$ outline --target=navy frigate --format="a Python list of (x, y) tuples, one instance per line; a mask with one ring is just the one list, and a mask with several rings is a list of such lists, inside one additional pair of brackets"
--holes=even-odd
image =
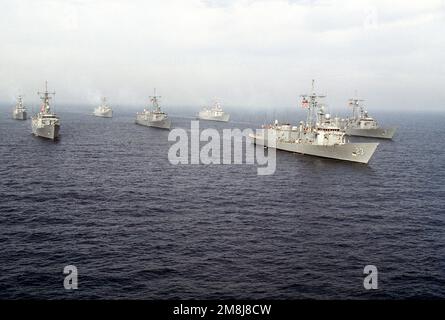
[(18, 120), (26, 120), (27, 118), (27, 110), (23, 103), (23, 99), (22, 96), (18, 96), (16, 106), (14, 107), (13, 114), (13, 119)]
[(352, 117), (347, 119), (343, 121), (343, 127), (346, 134), (352, 136), (370, 137), (374, 138), (391, 139), (395, 133), (396, 129), (395, 127), (386, 128), (380, 127), (376, 120), (370, 116), (362, 103), (364, 100), (355, 98), (349, 99), (349, 104), (352, 108)]
[(167, 114), (161, 110), (158, 102), (161, 97), (156, 95), (156, 89), (154, 89), (154, 95), (150, 97), (152, 104), (152, 110), (146, 108), (141, 112), (137, 112), (135, 123), (141, 125), (150, 127), (154, 127), (164, 129), (170, 129), (171, 125), (171, 121)]
[(286, 151), (315, 156), (368, 164), (379, 143), (352, 143), (346, 140), (344, 132), (325, 110), (325, 106), (319, 101), (326, 96), (316, 94), (314, 90), (314, 81), (312, 81), (312, 93), (306, 95), (302, 95), (302, 106), (307, 109), (307, 117), (306, 122), (301, 121), (298, 126), (293, 126), (289, 124), (280, 124), (276, 119), (273, 124), (266, 126), (256, 134), (249, 135), (253, 139), (253, 143)]
[(55, 95), (55, 92), (49, 93), (47, 87), (47, 81), (45, 84), (45, 91), (36, 93), (41, 96), (40, 97), (43, 102), (41, 106), (40, 110), (37, 114), (32, 117), (32, 133), (36, 136), (54, 140), (54, 139), (58, 138), (59, 134), (60, 126), (60, 122), (59, 118), (55, 113), (51, 111), (50, 104), (51, 95)]
[(102, 97), (102, 104), (95, 108), (94, 111), (93, 115), (98, 117), (111, 118), (112, 118), (113, 114), (113, 111), (111, 107), (107, 104), (105, 96), (103, 99)]
[(224, 122), (228, 122), (230, 118), (230, 114), (226, 112), (224, 112), (217, 100), (211, 108), (204, 107), (199, 113), (197, 117), (201, 120), (220, 121)]

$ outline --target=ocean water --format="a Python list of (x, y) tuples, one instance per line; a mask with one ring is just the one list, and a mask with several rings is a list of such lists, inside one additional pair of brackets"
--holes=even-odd
[[(85, 113), (59, 112), (62, 122), (60, 141), (53, 142), (34, 137), (30, 133), (30, 121), (23, 122), (11, 120), (5, 110), (0, 116), (0, 299), (32, 298), (47, 299), (190, 299), (246, 298), (297, 299), (445, 298), (445, 114), (380, 114), (378, 120), (400, 126), (393, 141), (382, 141), (368, 166), (277, 151), (277, 169), (274, 175), (258, 177), (255, 165), (171, 165), (166, 155), (172, 143), (167, 141), (168, 131), (136, 126), (131, 113), (121, 113), (116, 109), (114, 119), (95, 118)], [(257, 128), (262, 119), (234, 112), (230, 123), (201, 123), (202, 127), (229, 128)], [(378, 268), (378, 289), (369, 291), (363, 288), (363, 267), (371, 264)], [(79, 275), (79, 289), (68, 291), (63, 286), (65, 265), (76, 265)], [(191, 118), (175, 114), (172, 118), (174, 127), (190, 128)], [(355, 141), (374, 141), (355, 137)]]

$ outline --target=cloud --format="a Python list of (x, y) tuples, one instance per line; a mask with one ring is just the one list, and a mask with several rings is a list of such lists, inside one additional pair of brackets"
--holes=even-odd
[(166, 105), (189, 106), (208, 104), (216, 95), (224, 104), (248, 108), (294, 106), (298, 95), (309, 89), (311, 79), (315, 78), (321, 91), (327, 92), (329, 105), (342, 111), (347, 99), (357, 90), (369, 101), (368, 105), (376, 108), (422, 108), (427, 101), (429, 108), (440, 109), (445, 96), (443, 92), (444, 72), (443, 56), (445, 45), (442, 34), (444, 27), (444, 2), (431, 0), (419, 2), (393, 1), (261, 1), (199, 0), (135, 1), (114, 0), (108, 1), (5, 0), (0, 15), (0, 36), (2, 40), (2, 49), (0, 53), (0, 92), (4, 93), (0, 100), (10, 100), (19, 92), (28, 92), (28, 98), (47, 81), (58, 91), (57, 102), (64, 103), (92, 104), (101, 95), (107, 95), (111, 104), (144, 105), (154, 86), (162, 94)]

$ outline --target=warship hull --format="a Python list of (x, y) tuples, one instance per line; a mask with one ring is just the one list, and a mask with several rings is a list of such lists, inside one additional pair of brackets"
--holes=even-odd
[(199, 120), (214, 121), (224, 122), (228, 122), (230, 118), (230, 114), (228, 114), (226, 113), (220, 116), (213, 116), (200, 113), (199, 112), (198, 118)]
[(14, 112), (13, 115), (13, 119), (18, 120), (26, 120), (27, 118), (27, 112), (25, 111), (20, 111), (18, 112)]
[(305, 144), (301, 143), (284, 142), (276, 141), (278, 142), (269, 143), (267, 139), (265, 139), (261, 136), (255, 135), (250, 135), (251, 138), (254, 144), (262, 145), (268, 147), (272, 147), (280, 150), (321, 157), (367, 164), (378, 146), (378, 143), (349, 143), (341, 145), (333, 145), (329, 146)]
[(345, 134), (351, 136), (369, 137), (373, 138), (390, 139), (394, 136), (396, 129), (397, 128), (380, 128), (370, 129), (350, 128), (346, 128), (345, 130)]
[(105, 112), (95, 111), (94, 111), (93, 115), (97, 117), (110, 118), (114, 117), (113, 116), (113, 111), (111, 110), (109, 110)]
[(33, 122), (32, 129), (32, 133), (36, 136), (48, 139), (54, 140), (58, 138), (59, 136), (60, 125), (46, 125), (42, 127), (37, 127)]
[(135, 123), (139, 125), (150, 127), (158, 128), (163, 129), (170, 129), (171, 125), (171, 120), (169, 119), (165, 119), (157, 121), (150, 120), (146, 119), (136, 119)]

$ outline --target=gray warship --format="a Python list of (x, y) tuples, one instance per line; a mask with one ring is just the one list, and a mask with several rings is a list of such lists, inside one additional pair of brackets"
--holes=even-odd
[(94, 109), (94, 111), (93, 115), (98, 117), (111, 118), (112, 118), (113, 114), (113, 111), (111, 107), (107, 104), (106, 99), (104, 96), (102, 99), (102, 104)]
[(141, 125), (150, 127), (154, 127), (164, 129), (170, 129), (171, 125), (171, 121), (166, 113), (162, 111), (157, 100), (162, 97), (156, 95), (156, 89), (154, 89), (154, 95), (150, 97), (151, 103), (152, 101), (153, 110), (145, 109), (141, 112), (137, 112), (135, 123)]
[(212, 108), (209, 108), (205, 107), (199, 112), (198, 117), (201, 120), (217, 121), (228, 122), (230, 118), (230, 114), (227, 113), (223, 111), (220, 105), (216, 100)]
[(59, 134), (60, 126), (60, 122), (59, 118), (56, 114), (51, 111), (49, 100), (51, 99), (50, 95), (55, 95), (55, 92), (49, 93), (47, 87), (47, 81), (45, 84), (45, 91), (36, 93), (41, 96), (40, 97), (43, 102), (39, 113), (38, 113), (32, 117), (32, 133), (36, 136), (54, 140), (54, 139), (58, 138)]
[(13, 119), (18, 120), (26, 120), (27, 118), (27, 112), (26, 108), (23, 103), (23, 99), (22, 96), (18, 96), (16, 106), (14, 107), (13, 114)]
[(312, 93), (308, 95), (302, 95), (302, 106), (307, 109), (307, 118), (306, 122), (301, 121), (298, 126), (292, 126), (289, 124), (279, 124), (277, 120), (271, 125), (264, 126), (260, 133), (250, 135), (253, 141), (253, 143), (286, 151), (315, 156), (368, 164), (379, 143), (351, 143), (345, 140), (345, 134), (338, 125), (335, 120), (332, 120), (329, 114), (325, 112), (325, 106), (318, 100), (326, 96), (317, 95), (314, 90), (314, 81), (312, 81)]
[(376, 120), (369, 115), (362, 102), (365, 101), (361, 99), (353, 98), (349, 100), (349, 104), (352, 108), (352, 118), (348, 118), (342, 122), (342, 126), (346, 134), (346, 135), (355, 136), (378, 138), (387, 139), (392, 139), (397, 129), (393, 127), (389, 128), (383, 128), (379, 126)]

